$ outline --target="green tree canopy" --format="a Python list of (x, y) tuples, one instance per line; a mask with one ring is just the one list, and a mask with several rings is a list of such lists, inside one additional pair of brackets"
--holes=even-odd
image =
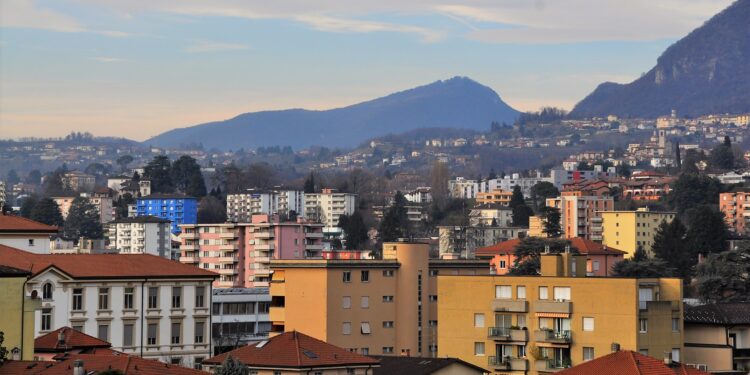
[(250, 371), (248, 367), (237, 360), (236, 360), (230, 355), (228, 355), (225, 360), (223, 364), (214, 371), (214, 375), (248, 375)]
[(364, 223), (361, 213), (357, 210), (351, 215), (341, 215), (339, 219), (339, 227), (341, 227), (345, 234), (344, 238), (346, 243), (346, 248), (349, 250), (361, 249), (367, 242), (369, 240), (367, 228)]
[(221, 223), (225, 222), (227, 218), (226, 211), (226, 206), (218, 199), (212, 196), (207, 196), (200, 199), (197, 214), (197, 221), (202, 224), (207, 223)]
[(553, 238), (557, 238), (562, 235), (561, 218), (561, 214), (559, 209), (552, 207), (544, 207), (539, 210), (539, 215), (543, 223), (543, 232), (549, 237)]
[(199, 198), (206, 195), (206, 187), (200, 166), (195, 159), (187, 155), (183, 155), (172, 163), (170, 174), (172, 183), (178, 191), (190, 196)]
[(698, 293), (701, 299), (707, 302), (725, 302), (750, 301), (750, 246), (744, 245), (737, 248), (719, 253), (710, 254), (705, 261), (697, 267), (697, 281)]
[(665, 265), (675, 270), (678, 275), (684, 278), (689, 278), (692, 273), (692, 268), (697, 260), (697, 256), (693, 249), (687, 246), (686, 235), (687, 229), (677, 217), (669, 223), (663, 221), (657, 229), (651, 249), (654, 256), (659, 260), (663, 261)]
[(171, 169), (172, 165), (168, 157), (163, 155), (156, 155), (144, 168), (144, 173), (142, 178), (151, 181), (151, 189), (152, 193), (173, 193), (175, 188), (172, 181)]
[(578, 253), (578, 249), (572, 246), (569, 240), (548, 238), (550, 239), (535, 237), (526, 237), (519, 242), (514, 251), (515, 258), (514, 263), (509, 272), (510, 275), (538, 275), (540, 271), (540, 260), (541, 254), (547, 251), (554, 254), (563, 253), (567, 249), (572, 253)]
[(514, 226), (527, 227), (529, 226), (529, 219), (533, 214), (533, 210), (525, 204), (518, 205), (512, 208), (512, 218)]
[(734, 154), (732, 150), (731, 141), (728, 136), (725, 136), (724, 142), (715, 146), (712, 150), (710, 156), (710, 161), (709, 165), (713, 168), (723, 170), (728, 170), (733, 169), (735, 165)]
[(309, 176), (305, 179), (303, 189), (305, 194), (311, 194), (316, 192), (315, 182), (315, 178), (312, 172), (311, 172)]
[(42, 198), (36, 203), (31, 211), (30, 218), (33, 220), (46, 224), (60, 227), (63, 226), (64, 222), (60, 209), (56, 202), (50, 198)]
[(686, 234), (686, 238), (687, 246), (695, 252), (696, 262), (698, 253), (703, 254), (716, 253), (721, 252), (726, 250), (726, 243), (729, 237), (729, 233), (724, 220), (724, 216), (722, 212), (713, 209), (707, 205), (699, 205), (686, 211), (686, 216), (688, 220), (688, 230)]
[(32, 212), (39, 199), (36, 195), (29, 195), (23, 199), (20, 208), (20, 216), (27, 218), (32, 218)]
[(394, 196), (392, 204), (385, 212), (379, 228), (380, 238), (383, 242), (391, 242), (403, 237), (408, 237), (410, 233), (410, 224), (408, 219), (406, 206), (407, 202), (403, 194), (398, 190)]
[(82, 197), (76, 197), (73, 201), (66, 217), (63, 230), (63, 234), (66, 239), (76, 241), (81, 237), (89, 239), (99, 239), (103, 237), (103, 229), (100, 220), (100, 215), (98, 209), (92, 204), (88, 198)]
[(654, 277), (669, 277), (674, 274), (674, 270), (664, 261), (660, 259), (647, 259), (643, 260), (625, 259), (625, 260), (615, 263), (612, 269), (614, 276), (621, 277), (649, 278)]
[(703, 204), (718, 204), (719, 194), (722, 190), (722, 184), (717, 180), (704, 175), (691, 174), (683, 173), (675, 182), (668, 197), (668, 201), (673, 208), (677, 210), (679, 214), (684, 213), (688, 208)]
[(533, 203), (535, 207), (534, 208), (538, 210), (540, 206), (544, 206), (547, 198), (553, 198), (559, 196), (560, 192), (551, 182), (546, 181), (542, 181), (532, 186), (530, 192)]

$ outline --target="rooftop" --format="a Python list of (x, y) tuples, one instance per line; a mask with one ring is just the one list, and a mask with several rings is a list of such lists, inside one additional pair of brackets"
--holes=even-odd
[(212, 290), (213, 295), (264, 295), (269, 293), (269, 288), (261, 287), (256, 288), (220, 288)]
[(58, 228), (54, 226), (51, 226), (19, 216), (0, 214), (0, 233), (11, 233), (23, 232), (46, 233), (53, 234), (58, 232)]
[(424, 375), (433, 374), (449, 366), (456, 364), (472, 369), (477, 373), (484, 373), (487, 371), (482, 368), (456, 358), (428, 358), (416, 357), (394, 356), (370, 356), (380, 361), (380, 367), (374, 370), (374, 375)]
[(63, 352), (75, 349), (102, 348), (107, 348), (112, 347), (110, 343), (85, 334), (68, 327), (61, 327), (61, 328), (36, 338), (34, 342), (35, 351), (40, 352)]
[(196, 200), (197, 198), (181, 194), (152, 194), (147, 196), (136, 198), (139, 200), (166, 199), (187, 199)]
[(153, 216), (139, 216), (137, 217), (130, 217), (122, 218), (109, 222), (112, 223), (171, 223), (171, 221), (169, 220)]
[(689, 368), (681, 364), (674, 362), (670, 365), (665, 364), (663, 359), (658, 359), (635, 352), (631, 351), (618, 351), (583, 363), (574, 367), (557, 372), (556, 375), (599, 375), (603, 374), (612, 375), (710, 375), (710, 374), (693, 368)]
[[(596, 242), (579, 237), (570, 238), (571, 248), (577, 249), (580, 254), (591, 255), (625, 255), (626, 252), (606, 246)], [(517, 246), (521, 243), (522, 239), (518, 238), (501, 242), (490, 246), (479, 248), (475, 252), (478, 257), (490, 257), (501, 254), (514, 254)]]
[(61, 361), (54, 362), (32, 361), (9, 361), (0, 365), (0, 375), (15, 375), (19, 374), (44, 375), (72, 375), (75, 362), (79, 360), (83, 362), (83, 366), (86, 374), (94, 374), (110, 370), (117, 370), (126, 375), (160, 375), (164, 374), (179, 375), (206, 375), (207, 373), (202, 371), (165, 363), (154, 360), (113, 352), (106, 354), (82, 354), (72, 355)]
[(685, 305), (684, 318), (685, 323), (698, 323), (724, 325), (750, 325), (750, 302), (737, 302), (735, 303), (729, 303), (709, 304), (697, 306), (693, 306)]

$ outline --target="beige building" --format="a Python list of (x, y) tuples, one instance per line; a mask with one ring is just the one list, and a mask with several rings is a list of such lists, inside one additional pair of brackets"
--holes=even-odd
[(616, 211), (600, 212), (601, 218), (601, 231), (596, 230), (597, 234), (601, 232), (602, 242), (605, 245), (622, 250), (627, 253), (626, 257), (631, 257), (640, 246), (649, 254), (651, 254), (651, 249), (658, 229), (662, 222), (670, 223), (676, 216), (676, 212), (659, 212), (651, 211), (647, 208), (640, 208), (634, 211)]
[(334, 189), (323, 189), (321, 193), (308, 193), (304, 195), (304, 215), (310, 220), (323, 223), (324, 227), (323, 231), (329, 233), (336, 232), (340, 232), (340, 228), (338, 228), (338, 220), (341, 215), (352, 215), (356, 209), (356, 194), (336, 192)]
[(367, 355), (408, 355), (420, 357), (434, 357), (437, 353), (438, 302), (437, 275), (477, 275), (490, 273), (487, 261), (465, 260), (429, 260), (429, 245), (421, 243), (384, 243), (382, 260), (284, 260), (272, 261), (273, 272), (270, 290), (272, 301), (270, 316), (272, 323), (272, 335), (294, 330), (306, 333), (318, 339)]
[(683, 362), (716, 374), (737, 371), (750, 371), (750, 303), (745, 302), (685, 306), (685, 353)]

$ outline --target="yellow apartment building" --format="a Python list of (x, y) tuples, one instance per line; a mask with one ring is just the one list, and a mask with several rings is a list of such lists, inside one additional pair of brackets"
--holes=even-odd
[(439, 276), (438, 281), (438, 315), (440, 322), (438, 329), (438, 357), (456, 357), (486, 369), (492, 374), (542, 374), (555, 372), (610, 353), (614, 347), (636, 351), (659, 358), (670, 352), (674, 361), (679, 361), (683, 350), (682, 284), (680, 279), (664, 278), (637, 279), (585, 277), (585, 257), (571, 254), (542, 255), (542, 276)]
[(603, 244), (627, 252), (626, 259), (632, 256), (640, 245), (650, 255), (655, 236), (658, 228), (663, 221), (669, 223), (675, 218), (676, 212), (659, 212), (649, 211), (648, 208), (640, 208), (634, 211), (614, 211), (600, 212), (602, 220), (602, 231)]
[(477, 192), (476, 202), (478, 205), (485, 204), (500, 204), (504, 206), (509, 206), (513, 195), (512, 191), (509, 191), (500, 189), (496, 189), (488, 192)]
[(35, 311), (41, 308), (41, 301), (38, 297), (33, 299), (25, 296), (24, 287), (30, 273), (16, 268), (0, 265), (0, 332), (4, 332), (4, 339), (3, 346), (9, 350), (8, 359), (14, 359), (14, 350), (18, 350), (21, 360), (33, 360), (34, 354), (34, 340), (35, 324), (34, 315)]
[(530, 237), (539, 237), (546, 238), (548, 237), (546, 233), (544, 233), (544, 223), (543, 219), (539, 216), (529, 216), (529, 229), (527, 235)]
[(367, 355), (403, 355), (433, 357), (437, 354), (438, 300), (437, 275), (489, 275), (489, 263), (485, 260), (445, 260), (429, 259), (428, 244), (399, 242), (383, 244), (383, 260), (275, 260), (271, 262), (272, 274), (270, 292), (272, 299), (270, 314), (273, 335), (296, 330), (331, 344)]

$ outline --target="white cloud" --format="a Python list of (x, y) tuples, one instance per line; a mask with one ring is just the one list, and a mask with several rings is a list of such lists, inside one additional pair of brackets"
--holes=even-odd
[(114, 63), (127, 61), (126, 59), (108, 56), (98, 56), (93, 58), (94, 60), (105, 63)]
[(189, 46), (186, 49), (187, 52), (197, 53), (206, 52), (229, 51), (236, 50), (243, 50), (248, 49), (248, 46), (242, 44), (230, 43), (219, 42), (203, 40), (196, 40)]
[(72, 17), (48, 8), (41, 7), (33, 0), (2, 0), (0, 3), (0, 27), (9, 28), (25, 28), (40, 29), (59, 32), (67, 32), (71, 33), (82, 32), (91, 33), (111, 37), (126, 37), (132, 35), (127, 32), (107, 30), (97, 30), (89, 29), (80, 24), (77, 20)]

